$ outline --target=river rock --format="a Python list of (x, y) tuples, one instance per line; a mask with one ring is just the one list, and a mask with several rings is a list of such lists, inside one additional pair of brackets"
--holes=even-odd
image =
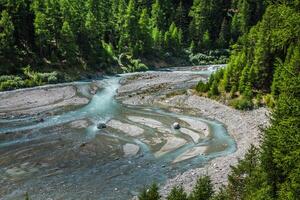
[(176, 123), (173, 123), (173, 128), (176, 129), (180, 129), (181, 127), (179, 123), (178, 122), (174, 122)]
[(105, 123), (98, 123), (97, 128), (99, 129), (103, 129), (107, 127)]

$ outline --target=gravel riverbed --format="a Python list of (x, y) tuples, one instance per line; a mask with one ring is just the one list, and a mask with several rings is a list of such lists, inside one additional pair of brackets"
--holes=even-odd
[(119, 90), (118, 99), (122, 100), (123, 103), (133, 105), (142, 105), (163, 106), (175, 112), (180, 112), (184, 109), (189, 109), (198, 115), (219, 121), (225, 125), (229, 133), (236, 141), (237, 149), (234, 153), (223, 157), (219, 157), (212, 160), (204, 167), (189, 170), (181, 174), (176, 175), (173, 179), (169, 179), (161, 188), (161, 194), (164, 198), (174, 186), (181, 185), (185, 188), (187, 192), (190, 192), (195, 184), (198, 177), (205, 175), (210, 175), (216, 189), (223, 185), (227, 185), (227, 176), (230, 171), (230, 166), (237, 164), (238, 160), (243, 158), (251, 144), (259, 145), (260, 141), (261, 128), (267, 126), (269, 122), (268, 118), (269, 112), (266, 108), (261, 108), (249, 111), (239, 111), (213, 100), (195, 95), (192, 91), (177, 95), (176, 94), (168, 95), (172, 90), (172, 94), (176, 90), (180, 90), (184, 87), (187, 89), (199, 80), (207, 78), (206, 76), (176, 72), (167, 72), (163, 73), (151, 72), (147, 73), (131, 76), (122, 81), (123, 84)]

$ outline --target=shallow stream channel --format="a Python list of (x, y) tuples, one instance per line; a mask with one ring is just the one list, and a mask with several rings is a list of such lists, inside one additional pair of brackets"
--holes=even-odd
[[(166, 180), (190, 169), (201, 167), (214, 158), (232, 153), (236, 150), (235, 142), (228, 134), (224, 124), (217, 121), (187, 112), (173, 112), (164, 107), (144, 105), (140, 106), (126, 105), (115, 98), (122, 78), (130, 75), (121, 75), (108, 77), (94, 81), (77, 82), (73, 84), (79, 96), (89, 96), (89, 103), (83, 106), (68, 106), (55, 110), (37, 121), (36, 116), (25, 116), (10, 118), (0, 118), (0, 199), (24, 199), (24, 194), (28, 192), (31, 199), (40, 200), (99, 199), (97, 200), (119, 199), (123, 200), (129, 199), (138, 194), (143, 187), (155, 182), (162, 186)], [(99, 89), (92, 95), (89, 91), (91, 84), (97, 85)], [(193, 73), (206, 74), (212, 73), (207, 69)], [(174, 129), (174, 122), (180, 123), (180, 129)], [(171, 70), (190, 73), (184, 69), (178, 68)]]

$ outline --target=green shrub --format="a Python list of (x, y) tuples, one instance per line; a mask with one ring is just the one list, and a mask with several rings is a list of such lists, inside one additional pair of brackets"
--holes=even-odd
[(12, 80), (16, 77), (15, 76), (7, 75), (2, 75), (4, 76), (0, 76), (0, 83), (3, 82), (10, 80)]
[(199, 92), (205, 93), (209, 91), (209, 87), (208, 83), (205, 83), (201, 81), (200, 80), (196, 87), (196, 91)]
[(118, 59), (118, 63), (121, 68), (122, 69), (124, 73), (137, 72), (142, 71), (146, 71), (150, 69), (143, 63), (142, 63), (140, 59), (135, 59), (130, 55), (125, 54), (121, 54)]
[(258, 107), (262, 106), (262, 102), (263, 98), (262, 94), (259, 92), (256, 96), (254, 100), (254, 104), (257, 108)]
[(244, 97), (248, 99), (252, 99), (253, 95), (252, 89), (248, 86), (247, 86), (244, 91), (243, 94)]
[(189, 60), (193, 65), (197, 65), (216, 64), (222, 64), (227, 63), (229, 59), (228, 60), (229, 55), (228, 50), (218, 50), (210, 51), (206, 53), (199, 53), (193, 54), (189, 49), (187, 52), (189, 55)]
[[(20, 77), (14, 76), (13, 79), (9, 79), (5, 81), (1, 82), (0, 83), (0, 90), (3, 91), (8, 90), (12, 90), (24, 87), (25, 85), (25, 83)], [(2, 80), (4, 80), (3, 78)]]
[(235, 86), (233, 86), (230, 91), (230, 97), (233, 98), (237, 95), (234, 94), (237, 92), (237, 87)]
[(235, 99), (230, 102), (230, 105), (234, 107), (235, 109), (242, 110), (249, 110), (253, 109), (253, 105), (254, 107), (252, 100), (248, 98), (243, 97), (240, 99)]
[(266, 107), (273, 108), (275, 107), (275, 102), (274, 97), (270, 94), (267, 95), (263, 97), (264, 103), (268, 106)]
[(47, 73), (41, 73), (35, 72), (30, 68), (32, 67), (28, 66), (22, 70), (24, 74), (23, 77), (24, 79), (18, 76), (11, 76), (3, 75), (5, 76), (0, 76), (0, 91), (8, 90), (12, 90), (20, 88), (28, 87), (32, 87), (47, 84), (52, 84), (60, 82), (60, 78), (58, 73), (54, 71), (55, 72)]
[(37, 84), (38, 84), (41, 85), (39, 84), (52, 83), (57, 83), (58, 81), (58, 73), (54, 71), (55, 72), (47, 73), (35, 73), (37, 76)]

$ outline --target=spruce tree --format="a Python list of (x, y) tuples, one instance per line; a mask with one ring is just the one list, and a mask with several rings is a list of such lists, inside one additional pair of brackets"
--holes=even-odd
[(150, 19), (149, 17), (147, 8), (144, 8), (140, 16), (139, 23), (138, 21), (140, 33), (139, 34), (140, 41), (142, 42), (141, 47), (142, 54), (148, 52), (150, 52), (152, 45), (151, 29), (150, 24)]
[(9, 14), (6, 10), (3, 10), (1, 14), (0, 25), (1, 32), (0, 33), (0, 50), (2, 53), (7, 52), (12, 50), (14, 42), (14, 36), (13, 38), (14, 30), (14, 26), (12, 22), (11, 18)]
[(164, 14), (159, 0), (155, 0), (155, 1), (152, 6), (151, 13), (151, 26), (153, 30), (156, 26), (159, 30), (163, 30), (164, 27), (162, 26), (164, 25), (163, 21), (165, 20), (164, 18)]
[(125, 51), (127, 51), (133, 54), (136, 53), (137, 47), (136, 41), (137, 42), (138, 41), (139, 29), (137, 29), (138, 25), (138, 20), (136, 10), (135, 0), (130, 0), (128, 4), (124, 18), (124, 23), (122, 27), (122, 31), (119, 42), (119, 49)]
[(149, 189), (144, 188), (138, 197), (139, 200), (159, 200), (160, 198), (160, 194), (159, 196), (158, 189), (159, 189), (157, 185), (156, 184), (152, 184)]
[(174, 187), (171, 191), (167, 197), (167, 200), (188, 200), (187, 195), (182, 186), (180, 187), (176, 186), (178, 187)]
[(211, 198), (213, 194), (214, 193), (212, 184), (210, 178), (211, 177), (205, 176), (198, 179), (196, 185), (193, 190), (189, 197), (189, 200), (207, 200)]
[(68, 22), (66, 20), (63, 24), (61, 31), (60, 45), (60, 49), (61, 47), (63, 57), (67, 59), (68, 60), (74, 61), (76, 59), (78, 50), (78, 46), (76, 44), (76, 40), (72, 30)]

